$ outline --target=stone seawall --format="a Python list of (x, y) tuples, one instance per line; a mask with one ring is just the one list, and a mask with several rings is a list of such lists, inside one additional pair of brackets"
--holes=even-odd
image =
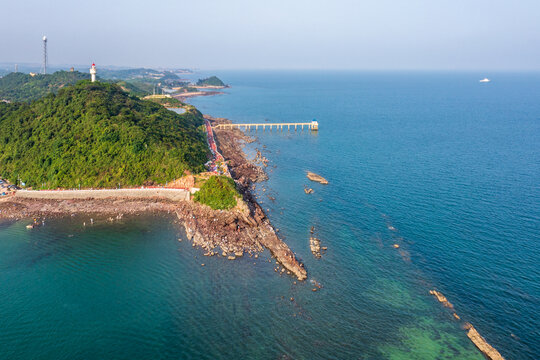
[(44, 190), (40, 191), (24, 190), (20, 190), (16, 192), (15, 197), (22, 198), (41, 199), (67, 200), (72, 199), (96, 199), (119, 198), (160, 198), (175, 201), (190, 200), (190, 191), (182, 189), (170, 189), (164, 188), (156, 189), (152, 188), (146, 189), (112, 189), (90, 190)]

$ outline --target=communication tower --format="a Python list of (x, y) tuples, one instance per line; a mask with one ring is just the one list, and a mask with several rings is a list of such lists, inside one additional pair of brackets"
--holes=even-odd
[(47, 37), (45, 36), (44, 35), (42, 39), (43, 41), (43, 58), (42, 69), (42, 73), (45, 74), (47, 73), (47, 64), (48, 60), (47, 51)]

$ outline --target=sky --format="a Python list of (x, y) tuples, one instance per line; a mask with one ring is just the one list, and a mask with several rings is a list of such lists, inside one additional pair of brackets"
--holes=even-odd
[(247, 0), (162, 0), (158, 1), (96, 0), (0, 0), (0, 63), (39, 63), (41, 59), (41, 37), (48, 36), (49, 61), (51, 65), (77, 65), (95, 63), (102, 66), (163, 67), (209, 69), (303, 69), (420, 70), (540, 70), (540, 0), (534, 0)]

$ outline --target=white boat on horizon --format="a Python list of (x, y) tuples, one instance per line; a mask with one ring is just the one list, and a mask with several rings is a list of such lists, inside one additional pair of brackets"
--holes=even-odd
[(479, 80), (480, 83), (487, 83), (491, 81), (490, 79), (486, 78)]

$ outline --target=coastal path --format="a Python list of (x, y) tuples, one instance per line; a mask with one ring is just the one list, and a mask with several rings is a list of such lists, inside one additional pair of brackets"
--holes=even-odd
[(211, 126), (209, 121), (205, 118), (205, 125), (207, 136), (207, 141), (212, 154), (213, 158), (208, 165), (211, 171), (220, 174), (224, 174), (230, 176), (229, 170), (225, 160), (222, 155), (218, 151), (214, 136), (213, 130)]
[(162, 198), (174, 201), (189, 201), (191, 192), (187, 189), (167, 188), (132, 188), (130, 189), (107, 189), (85, 190), (18, 190), (14, 196), (20, 198), (45, 199), (65, 200), (76, 199), (96, 199), (119, 198)]

